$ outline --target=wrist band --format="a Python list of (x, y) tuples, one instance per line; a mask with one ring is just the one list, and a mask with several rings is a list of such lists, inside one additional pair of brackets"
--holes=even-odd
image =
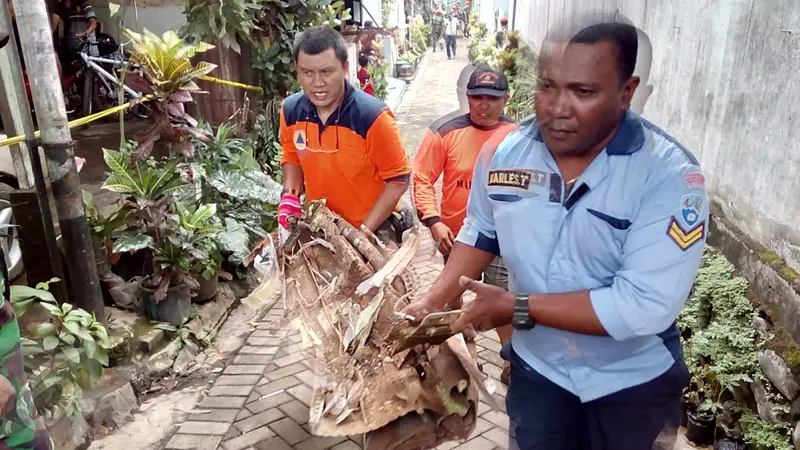
[(295, 196), (298, 197), (300, 196), (300, 192), (298, 190), (291, 188), (284, 188), (282, 192), (282, 195), (286, 194), (290, 194)]

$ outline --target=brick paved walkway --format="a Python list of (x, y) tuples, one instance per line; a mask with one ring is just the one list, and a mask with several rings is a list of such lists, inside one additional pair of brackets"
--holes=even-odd
[[(312, 380), (312, 374), (301, 346), (299, 334), (285, 329), (277, 332), (269, 331), (272, 320), (282, 315), (282, 305), (275, 305), (266, 315), (235, 358), (215, 381), (207, 396), (197, 405), (196, 409), (178, 429), (166, 446), (166, 450), (213, 450), (219, 448), (226, 450), (359, 450), (361, 437), (341, 438), (312, 437), (307, 427)], [(456, 81), (466, 62), (466, 42), (461, 42), (459, 57), (448, 61), (444, 52), (429, 53), (396, 112), (401, 133), (412, 158), (430, 124), (438, 118), (458, 108)], [(503, 412), (491, 410), (487, 404), (481, 402), (476, 430), (467, 442), (453, 442), (442, 445), (438, 449), (481, 450), (508, 448), (508, 418)], [(502, 365), (499, 355), (500, 345), (494, 331), (482, 335), (477, 341), (480, 359), (485, 373), (494, 378), (499, 403), (504, 406), (505, 388), (499, 381)], [(441, 257), (429, 258), (433, 251), (433, 243), (429, 238), (413, 262), (419, 270), (423, 283), (431, 283), (442, 269)]]

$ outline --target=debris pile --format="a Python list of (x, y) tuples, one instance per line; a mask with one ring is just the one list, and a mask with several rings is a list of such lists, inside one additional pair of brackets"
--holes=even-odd
[(314, 435), (337, 436), (365, 434), (365, 449), (413, 450), (432, 448), (446, 441), (468, 438), (475, 426), (479, 390), (486, 393), (483, 376), (478, 368), (473, 337), (466, 334), (435, 336), (425, 345), (419, 345), (419, 331), (398, 313), (419, 293), (420, 286), (411, 263), (420, 245), (423, 233), (417, 229), (408, 230), (401, 247), (382, 241), (366, 229), (358, 230), (327, 208), (322, 201), (310, 205), (307, 218), (299, 223), (278, 252), (284, 278), (285, 321), (298, 329), (314, 366), (315, 374), (309, 424)]

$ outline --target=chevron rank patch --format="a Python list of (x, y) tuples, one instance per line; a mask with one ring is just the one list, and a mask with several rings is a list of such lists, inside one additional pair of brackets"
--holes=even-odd
[(705, 221), (700, 222), (688, 230), (685, 230), (673, 216), (668, 226), (667, 235), (684, 251), (691, 247), (696, 243), (702, 240), (705, 235)]

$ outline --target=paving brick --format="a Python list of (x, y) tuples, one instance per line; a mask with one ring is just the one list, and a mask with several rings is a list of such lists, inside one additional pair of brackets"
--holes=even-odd
[(235, 385), (242, 386), (242, 385), (253, 386), (257, 383), (260, 378), (260, 375), (220, 375), (214, 383), (215, 386)]
[(249, 337), (266, 338), (270, 338), (282, 339), (286, 332), (279, 330), (268, 330), (256, 329)]
[(265, 346), (280, 346), (284, 340), (281, 338), (269, 337), (265, 338), (253, 337), (247, 338), (247, 344), (254, 346), (264, 347)]
[(492, 442), (497, 446), (505, 450), (509, 450), (509, 434), (498, 428), (492, 428), (484, 433), (482, 436)]
[(455, 450), (495, 450), (495, 444), (487, 439), (480, 436), (478, 436), (455, 448)]
[(254, 445), (254, 450), (293, 450), (291, 446), (278, 437), (271, 437), (266, 440)]
[(274, 357), (272, 354), (259, 355), (255, 354), (240, 354), (233, 360), (233, 364), (261, 364), (266, 365), (271, 364)]
[(256, 392), (260, 395), (266, 395), (290, 388), (300, 383), (300, 380), (299, 380), (293, 376), (287, 376), (289, 377), (282, 378), (275, 381), (268, 382), (260, 385), (255, 388)]
[(507, 415), (501, 412), (497, 411), (490, 411), (481, 416), (481, 417), (508, 432), (509, 428), (509, 419)]
[(306, 352), (301, 351), (297, 352), (291, 353), (286, 356), (281, 357), (274, 360), (274, 364), (280, 367), (284, 367), (306, 360), (308, 357), (308, 355), (304, 353)]
[(284, 413), (274, 407), (258, 414), (253, 415), (247, 418), (234, 423), (234, 427), (243, 433), (246, 433), (284, 418)]
[(285, 392), (283, 392), (266, 397), (247, 404), (246, 406), (249, 411), (254, 414), (257, 414), (264, 411), (278, 406), (292, 400), (294, 398)]
[(358, 445), (352, 441), (345, 441), (331, 448), (331, 450), (361, 450), (361, 446)]
[(266, 364), (244, 364), (238, 365), (234, 364), (226, 367), (223, 374), (230, 375), (262, 375), (267, 366)]
[(207, 412), (190, 414), (188, 421), (199, 422), (223, 422), (230, 423), (234, 421), (239, 413), (239, 409), (208, 409)]
[(493, 408), (486, 403), (482, 401), (480, 401), (477, 410), (477, 416), (481, 416), (487, 412), (491, 411), (492, 409)]
[(303, 371), (294, 375), (298, 379), (305, 384), (309, 386), (313, 386), (314, 371), (307, 369)]
[(489, 376), (495, 380), (499, 380), (501, 376), (503, 368), (490, 363), (484, 363), (482, 369), (485, 374)]
[(231, 409), (237, 409), (245, 405), (246, 398), (242, 397), (206, 397), (198, 404), (198, 408), (208, 408)]
[(344, 437), (326, 437), (314, 436), (309, 439), (294, 446), (294, 450), (323, 450), (328, 449), (346, 440)]
[(293, 344), (301, 343), (302, 341), (302, 336), (299, 334), (295, 334), (293, 335), (288, 337), (288, 342), (290, 342)]
[(252, 412), (251, 414), (247, 409), (243, 409), (239, 411), (237, 417), (236, 415), (235, 421), (240, 421), (248, 418), (252, 416)]
[(276, 435), (266, 426), (262, 427), (225, 442), (222, 445), (223, 449), (228, 450), (243, 450)]
[(501, 351), (502, 346), (499, 342), (488, 338), (484, 338), (476, 341), (477, 345), (487, 350), (491, 350), (497, 353)]
[(486, 431), (495, 426), (492, 423), (482, 418), (478, 418), (474, 431), (471, 433), (470, 438), (483, 434)]
[(288, 417), (274, 422), (269, 425), (270, 428), (289, 445), (294, 445), (306, 440), (312, 436), (305, 431), (305, 430), (291, 419)]
[(215, 450), (219, 445), (222, 440), (221, 436), (217, 437), (204, 435), (190, 435), (176, 434), (170, 439), (165, 448), (165, 450)]
[(488, 362), (502, 367), (504, 365), (504, 361), (500, 355), (496, 352), (492, 350), (482, 350), (478, 355), (480, 359), (484, 359)]
[(296, 363), (270, 372), (266, 372), (264, 375), (272, 381), (278, 380), (285, 377), (301, 372), (307, 369), (305, 365), (301, 363)]
[(289, 417), (293, 419), (296, 423), (300, 425), (304, 425), (308, 423), (309, 417), (309, 407), (298, 400), (293, 400), (291, 401), (279, 406), (279, 409), (285, 413)]
[(239, 350), (239, 355), (249, 354), (266, 355), (273, 355), (279, 351), (279, 347), (266, 347), (262, 346), (246, 345)]
[(222, 440), (225, 441), (238, 437), (243, 433), (234, 427), (230, 427)]
[(179, 428), (178, 433), (183, 434), (210, 435), (225, 435), (229, 427), (229, 423), (215, 422), (196, 422), (192, 421), (183, 423)]
[(312, 395), (312, 389), (302, 383), (287, 390), (287, 392), (306, 405), (310, 407), (310, 403)]
[(212, 387), (209, 392), (209, 396), (241, 396), (245, 397), (249, 396), (254, 386), (249, 385), (245, 386), (234, 386), (222, 385)]
[(463, 443), (460, 441), (450, 441), (442, 444), (435, 448), (438, 450), (451, 450), (457, 447)]

